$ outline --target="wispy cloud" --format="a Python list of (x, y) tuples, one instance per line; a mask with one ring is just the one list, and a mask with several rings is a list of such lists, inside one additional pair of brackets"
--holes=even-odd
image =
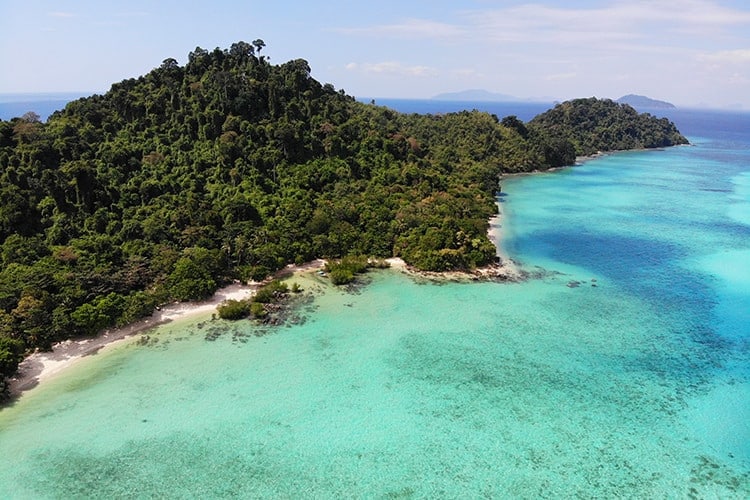
[(442, 39), (453, 38), (464, 35), (468, 32), (461, 26), (423, 19), (408, 19), (398, 23), (359, 28), (341, 28), (334, 30), (342, 34), (357, 35), (379, 37), (387, 37), (411, 39)]
[(405, 65), (399, 62), (390, 61), (375, 63), (350, 63), (346, 65), (346, 69), (350, 71), (355, 71), (369, 74), (392, 75), (418, 77), (427, 77), (436, 76), (438, 72), (435, 68), (421, 65)]
[(698, 55), (698, 60), (705, 62), (727, 64), (745, 64), (750, 63), (750, 49), (738, 49), (736, 50), (727, 50), (710, 53), (703, 53)]
[(653, 46), (668, 37), (686, 37), (682, 42), (687, 45), (690, 41), (687, 36), (713, 35), (750, 24), (750, 12), (721, 5), (714, 0), (681, 0), (677, 6), (673, 0), (617, 0), (600, 7), (579, 8), (544, 5), (544, 2), (521, 4), (507, 7), (459, 11), (449, 23), (431, 19), (408, 19), (394, 23), (356, 28), (342, 28), (335, 30), (342, 34), (403, 39), (465, 39), (477, 43), (508, 43), (551, 44), (555, 47), (576, 46), (602, 47), (613, 43), (625, 48), (646, 45)]
[(554, 7), (537, 4), (529, 4), (483, 11), (467, 12), (466, 17), (475, 27), (480, 37), (497, 41), (533, 43), (549, 43), (565, 45), (589, 45), (598, 46), (615, 42), (652, 45), (660, 39), (678, 34), (707, 34), (744, 25), (750, 25), (750, 13), (722, 6), (707, 0), (684, 0), (677, 7), (673, 1), (658, 0), (640, 1), (617, 1), (603, 7), (589, 8), (574, 8)]

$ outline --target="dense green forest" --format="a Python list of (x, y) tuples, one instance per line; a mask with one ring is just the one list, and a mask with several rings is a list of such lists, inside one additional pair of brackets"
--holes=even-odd
[[(671, 123), (639, 115), (630, 108), (592, 100), (563, 104), (527, 125), (513, 116), (501, 119), (478, 111), (433, 115), (401, 114), (387, 108), (360, 103), (340, 90), (312, 79), (307, 61), (299, 59), (273, 66), (267, 59), (262, 39), (211, 51), (195, 48), (184, 67), (171, 58), (146, 75), (113, 84), (109, 92), (72, 102), (43, 123), (32, 113), (0, 124), (0, 379), (14, 372), (23, 354), (75, 335), (92, 335), (109, 326), (126, 324), (151, 313), (159, 303), (208, 297), (225, 281), (263, 278), (288, 263), (352, 255), (397, 256), (424, 270), (468, 269), (495, 261), (496, 250), (487, 237), (488, 219), (497, 212), (495, 197), (499, 175), (572, 164), (578, 152), (668, 145), (665, 139), (679, 136)], [(580, 128), (579, 113), (593, 126)], [(637, 117), (625, 126), (620, 119)]]
[(608, 99), (587, 98), (568, 101), (557, 105), (552, 109), (533, 118), (529, 125), (533, 127), (538, 127), (546, 131), (548, 135), (558, 140), (567, 141), (574, 145), (577, 156), (591, 155), (598, 152), (664, 147), (689, 143), (687, 139), (681, 135), (672, 122), (665, 118), (657, 118), (647, 113), (640, 114), (631, 106), (618, 103)]

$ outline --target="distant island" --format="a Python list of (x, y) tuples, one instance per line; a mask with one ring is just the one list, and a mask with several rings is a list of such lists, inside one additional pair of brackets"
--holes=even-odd
[(507, 94), (496, 93), (481, 89), (471, 89), (457, 92), (442, 93), (432, 97), (433, 100), (452, 101), (477, 101), (482, 102), (486, 101), (495, 102), (516, 102), (522, 100), (518, 98)]
[[(233, 43), (229, 49), (194, 49), (184, 67), (171, 57), (147, 74), (115, 83), (107, 93), (71, 101), (43, 123), (35, 112), (0, 122), (0, 389), (24, 355), (70, 337), (89, 335), (148, 316), (161, 304), (208, 298), (224, 283), (263, 279), (290, 263), (300, 264), (320, 258), (366, 262), (367, 257), (399, 257), (416, 268), (429, 271), (469, 270), (497, 262), (496, 248), (488, 237), (489, 219), (497, 213), (498, 178), (504, 173), (529, 172), (574, 164), (577, 155), (617, 149), (660, 147), (687, 142), (673, 124), (608, 100), (583, 99), (566, 102), (526, 123), (513, 116), (501, 118), (478, 110), (439, 114), (402, 114), (385, 107), (366, 104), (312, 78), (307, 60), (297, 59), (274, 66), (265, 55), (263, 40)], [(355, 272), (348, 268), (337, 272), (346, 278)]]
[(628, 94), (617, 99), (616, 102), (622, 104), (627, 104), (637, 109), (639, 108), (648, 109), (675, 109), (676, 107), (674, 104), (664, 101), (653, 99), (645, 96), (632, 94)]

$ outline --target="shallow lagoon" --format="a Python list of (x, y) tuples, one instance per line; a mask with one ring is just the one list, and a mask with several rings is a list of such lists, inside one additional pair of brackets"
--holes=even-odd
[(277, 497), (678, 496), (747, 497), (750, 492), (750, 230), (748, 182), (749, 152), (736, 137), (731, 143), (697, 135), (694, 147), (611, 155), (565, 171), (503, 180), (501, 207), (505, 250), (534, 277), (523, 284), (421, 282), (393, 271), (373, 273), (369, 285), (355, 294), (330, 289), (318, 276), (306, 277), (304, 286), (315, 298), (298, 309), (306, 322), (273, 330), (259, 330), (248, 322), (224, 324), (206, 318), (163, 325), (143, 340), (101, 351), (0, 413), (0, 496), (14, 498), (116, 496)]

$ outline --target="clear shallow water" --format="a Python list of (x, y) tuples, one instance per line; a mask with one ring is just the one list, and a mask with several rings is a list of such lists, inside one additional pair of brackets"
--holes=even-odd
[(750, 140), (740, 131), (731, 136), (679, 124), (697, 146), (613, 155), (559, 172), (503, 180), (504, 250), (536, 276), (525, 284), (428, 284), (391, 272), (377, 273), (360, 295), (332, 291), (313, 279), (304, 283), (317, 297), (301, 309), (308, 322), (260, 335), (248, 322), (226, 325), (214, 342), (205, 335), (218, 325), (209, 321), (173, 323), (152, 332), (146, 345), (131, 343), (88, 358), (54, 382), (38, 387), (0, 415), (0, 496), (9, 498), (147, 496), (196, 497), (437, 497), (520, 496), (747, 497), (750, 493), (750, 202)]

